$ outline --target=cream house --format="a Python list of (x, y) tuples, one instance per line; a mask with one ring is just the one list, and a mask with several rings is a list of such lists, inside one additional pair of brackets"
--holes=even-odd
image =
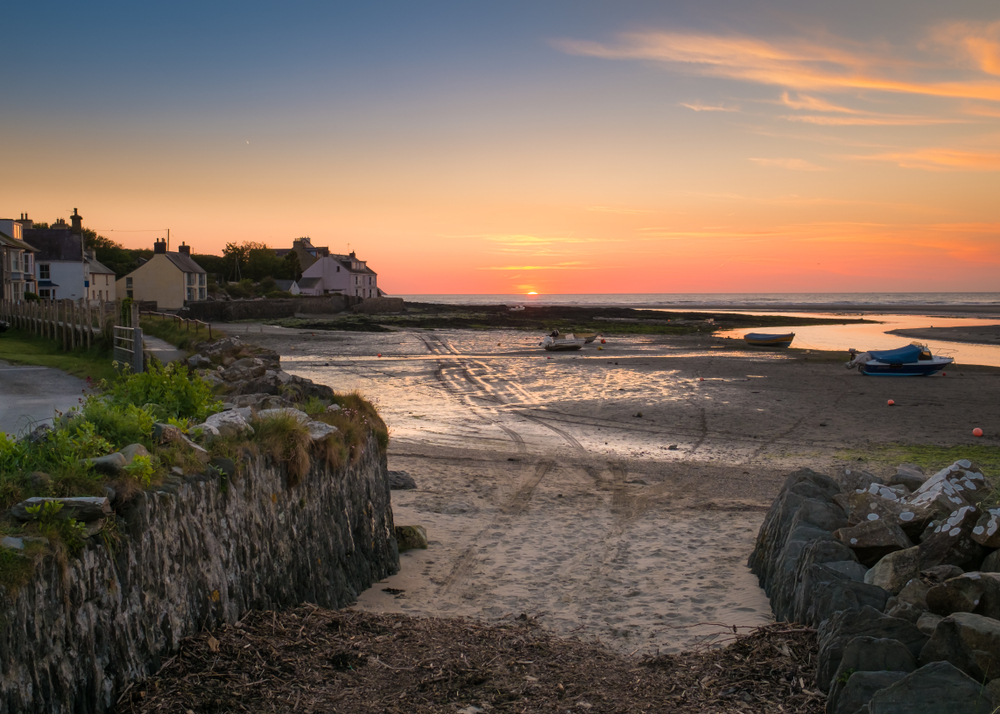
[(92, 304), (97, 304), (101, 302), (113, 302), (116, 298), (116, 280), (114, 272), (96, 260), (94, 251), (84, 250), (85, 260), (89, 268), (88, 300)]
[(130, 297), (137, 301), (155, 301), (159, 310), (178, 310), (187, 302), (207, 299), (207, 273), (190, 256), (190, 246), (183, 244), (178, 248), (178, 252), (168, 252), (166, 242), (158, 239), (154, 244), (154, 254), (151, 259), (135, 270), (116, 282), (117, 297), (122, 298)]

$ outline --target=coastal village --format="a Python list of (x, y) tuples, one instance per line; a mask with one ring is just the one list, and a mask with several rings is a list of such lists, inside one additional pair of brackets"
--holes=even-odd
[[(37, 224), (23, 212), (18, 219), (0, 218), (0, 247), (3, 263), (2, 282), (3, 300), (16, 301), (37, 299), (86, 301), (94, 305), (128, 298), (149, 305), (152, 310), (176, 311), (193, 302), (229, 298), (226, 287), (230, 282), (239, 285), (253, 262), (261, 266), (251, 287), (264, 283), (264, 292), (268, 297), (337, 295), (364, 298), (384, 297), (375, 272), (352, 251), (348, 254), (333, 253), (327, 246), (314, 246), (308, 237), (295, 238), (287, 249), (255, 245), (228, 262), (226, 256), (200, 255), (184, 242), (171, 251), (166, 238), (156, 238), (150, 251), (136, 251), (133, 260), (117, 273), (99, 260), (99, 253), (109, 249), (122, 253), (125, 249), (83, 228), (83, 218), (75, 208), (68, 222), (62, 216), (50, 223)], [(238, 291), (239, 297), (247, 297), (246, 288)]]

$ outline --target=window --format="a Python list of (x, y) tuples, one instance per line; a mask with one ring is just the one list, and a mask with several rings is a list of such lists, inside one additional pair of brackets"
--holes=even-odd
[[(126, 277), (126, 288), (130, 290), (133, 288), (133, 278), (131, 277)], [(130, 292), (128, 297), (132, 297), (131, 292)]]
[(50, 265), (46, 264), (39, 264), (38, 267), (40, 280), (50, 280)]
[(133, 290), (129, 289), (125, 292), (127, 292), (127, 296), (128, 298), (132, 298), (134, 297), (133, 292)]
[(52, 291), (48, 289), (41, 289), (39, 292), (39, 297), (48, 299), (48, 298), (52, 297), (51, 292), (52, 294)]
[(340, 266), (337, 266), (336, 271), (337, 272), (339, 273), (340, 271)]

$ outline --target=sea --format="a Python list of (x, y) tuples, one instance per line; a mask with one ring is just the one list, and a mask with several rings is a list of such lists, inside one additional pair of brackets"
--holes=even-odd
[[(1000, 292), (895, 292), (891, 293), (706, 293), (564, 294), (529, 295), (521, 294), (462, 294), (402, 295), (405, 301), (460, 305), (523, 305), (621, 307), (674, 311), (752, 312), (757, 314), (814, 317), (840, 316), (851, 319), (863, 317), (866, 321), (837, 325), (790, 326), (796, 335), (793, 347), (829, 351), (893, 349), (908, 344), (912, 339), (891, 334), (892, 330), (1000, 324)], [(952, 342), (940, 340), (923, 340), (935, 353), (953, 357), (957, 368), (963, 364), (1000, 367), (1000, 346)], [(741, 338), (739, 331), (717, 333), (723, 337)]]

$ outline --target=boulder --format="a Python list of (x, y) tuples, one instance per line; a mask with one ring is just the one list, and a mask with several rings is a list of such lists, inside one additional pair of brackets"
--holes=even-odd
[(989, 550), (972, 539), (974, 529), (981, 513), (978, 509), (972, 506), (963, 506), (934, 528), (933, 533), (919, 544), (923, 567), (934, 565), (953, 565), (966, 570), (978, 570)]
[(126, 458), (120, 453), (116, 452), (105, 456), (80, 460), (78, 463), (82, 465), (88, 465), (101, 474), (112, 477), (119, 477), (125, 475)]
[(993, 549), (1000, 548), (1000, 508), (991, 508), (981, 515), (972, 531), (972, 538), (978, 543), (986, 547)]
[(188, 365), (192, 368), (197, 369), (201, 368), (208, 369), (212, 368), (212, 360), (200, 354), (195, 354), (188, 358), (187, 361)]
[(1000, 670), (1000, 621), (973, 613), (956, 613), (940, 621), (920, 654), (920, 662), (925, 663), (947, 661), (979, 682), (992, 680)]
[(836, 680), (831, 688), (826, 709), (827, 714), (856, 714), (867, 711), (866, 706), (873, 697), (875, 693), (890, 686), (904, 677), (908, 673), (901, 671), (856, 671), (845, 678)]
[[(887, 488), (878, 484), (873, 484), (870, 488), (879, 490), (875, 493), (868, 491), (857, 491), (847, 494), (850, 512), (849, 525), (855, 525), (869, 521), (882, 520), (899, 524), (905, 523), (907, 519), (900, 519), (900, 516), (907, 508), (894, 492)], [(883, 497), (881, 488), (889, 496)]]
[(1000, 572), (1000, 550), (997, 550), (990, 553), (984, 560), (980, 568), (980, 572)]
[(889, 478), (886, 483), (889, 485), (899, 485), (904, 486), (912, 492), (916, 491), (923, 485), (926, 480), (926, 476), (922, 468), (918, 465), (905, 463), (898, 466), (896, 474)]
[(966, 505), (977, 505), (988, 496), (987, 483), (981, 469), (968, 460), (960, 460), (927, 479), (905, 502), (911, 507), (917, 515), (927, 515), (931, 518), (946, 517)]
[(924, 612), (917, 621), (916, 624), (920, 631), (929, 637), (932, 636), (938, 624), (944, 619), (942, 616), (929, 612)]
[(414, 549), (426, 549), (428, 545), (426, 530), (423, 526), (418, 525), (414, 526), (395, 526), (395, 535), (399, 552)]
[(416, 489), (416, 484), (414, 479), (406, 471), (388, 471), (390, 490), (405, 490)]
[(166, 444), (180, 441), (184, 434), (179, 427), (170, 424), (162, 423), (154, 423), (152, 438), (155, 444)]
[(230, 410), (211, 415), (206, 419), (205, 424), (214, 428), (223, 436), (236, 436), (244, 434), (254, 434), (253, 429), (242, 415)]
[(861, 636), (898, 640), (904, 644), (916, 658), (928, 639), (913, 623), (901, 619), (889, 617), (869, 606), (858, 610), (848, 610), (837, 612), (818, 626), (819, 651), (817, 669), (817, 685), (824, 692), (828, 691), (842, 659), (844, 650), (848, 643), (856, 637)]
[(881, 588), (853, 580), (842, 572), (829, 567), (824, 564), (812, 563), (799, 580), (794, 595), (792, 612), (789, 620), (815, 626), (832, 616), (835, 612), (852, 609), (860, 609), (867, 606), (882, 611), (890, 594)]
[(961, 568), (948, 564), (925, 567), (921, 570), (921, 577), (930, 583), (939, 583), (960, 575), (964, 572)]
[(916, 607), (909, 603), (896, 601), (895, 603), (887, 603), (884, 610), (885, 614), (891, 617), (902, 619), (916, 624), (925, 611)]
[(865, 470), (846, 468), (844, 472), (837, 477), (836, 481), (844, 492), (850, 492), (858, 490), (867, 490), (871, 484), (881, 484), (882, 480), (878, 477)]
[(126, 467), (132, 464), (134, 460), (137, 456), (143, 456), (147, 457), (151, 455), (149, 451), (141, 444), (135, 443), (123, 447), (119, 452), (125, 457), (126, 463)]
[(310, 437), (312, 441), (319, 441), (338, 431), (337, 427), (318, 421), (310, 420), (307, 425)]
[(921, 610), (927, 610), (927, 595), (931, 586), (918, 578), (914, 578), (905, 585), (899, 592), (896, 598), (898, 602), (910, 604)]
[(879, 638), (863, 635), (851, 639), (844, 648), (842, 658), (834, 675), (834, 681), (848, 678), (850, 672), (865, 671), (891, 671), (908, 673), (917, 669), (917, 659), (909, 649), (899, 641), (893, 639)]
[(922, 667), (900, 679), (888, 687), (875, 693), (868, 704), (868, 714), (984, 714), (992, 711), (992, 702), (987, 689), (947, 662), (937, 662)]
[(36, 497), (30, 498), (17, 504), (10, 509), (10, 516), (21, 521), (32, 521), (36, 517), (28, 513), (27, 508), (39, 505), (48, 501), (55, 501), (61, 503), (62, 507), (57, 514), (57, 519), (73, 519), (86, 522), (99, 520), (114, 515), (108, 497), (95, 497), (53, 498)]
[(274, 409), (266, 409), (262, 410), (257, 413), (257, 418), (261, 420), (265, 420), (277, 417), (292, 417), (302, 424), (306, 424), (312, 420), (306, 412), (293, 408), (278, 408)]
[(833, 532), (833, 537), (852, 549), (861, 563), (868, 566), (874, 565), (887, 554), (913, 547), (909, 539), (900, 527), (891, 521), (880, 519), (877, 514), (871, 513), (868, 521), (846, 528), (841, 528)]
[(926, 597), (928, 609), (935, 614), (947, 616), (957, 612), (972, 612), (996, 619), (1000, 619), (1000, 573), (969, 572), (950, 579), (929, 589)]

